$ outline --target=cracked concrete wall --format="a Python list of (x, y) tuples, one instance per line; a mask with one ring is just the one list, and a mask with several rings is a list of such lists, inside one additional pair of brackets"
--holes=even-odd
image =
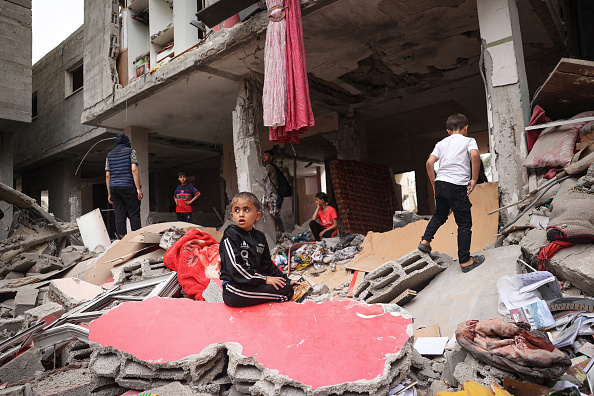
[(356, 109), (350, 109), (342, 113), (338, 113), (338, 129), (336, 133), (324, 135), (337, 148), (338, 159), (365, 161), (367, 160), (367, 135), (365, 119), (365, 115), (360, 111)]
[[(236, 108), (232, 115), (233, 123), (233, 145), (237, 176), (237, 185), (238, 191), (248, 191), (256, 195), (262, 202), (265, 192), (266, 173), (262, 163), (258, 126), (261, 119), (261, 96), (262, 82), (258, 80), (256, 75), (240, 79)], [(273, 246), (276, 239), (274, 221), (267, 210), (262, 210), (262, 217), (256, 224), (256, 228), (265, 233), (268, 240), (269, 246)]]
[[(499, 181), (500, 203), (503, 206), (518, 200), (527, 182), (527, 173), (521, 165), (527, 154), (524, 126), (529, 122), (530, 106), (517, 7), (514, 0), (498, 0), (494, 1), (478, 0), (477, 5), (482, 41), (483, 69), (487, 99), (487, 110), (490, 138), (490, 150), (493, 167), (493, 181)], [(500, 212), (500, 221), (505, 224), (518, 213), (517, 206)]]

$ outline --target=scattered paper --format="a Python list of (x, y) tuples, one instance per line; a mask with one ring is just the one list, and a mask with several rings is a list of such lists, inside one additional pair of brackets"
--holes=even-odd
[(554, 325), (555, 321), (547, 305), (542, 299), (538, 301), (528, 305), (510, 310), (513, 319), (516, 323), (523, 322), (529, 323), (533, 329), (540, 329)]
[(418, 337), (413, 347), (422, 355), (443, 355), (445, 347), (449, 339), (448, 337)]
[(594, 355), (594, 345), (591, 343), (587, 342), (577, 351), (579, 352), (590, 357), (593, 357)]

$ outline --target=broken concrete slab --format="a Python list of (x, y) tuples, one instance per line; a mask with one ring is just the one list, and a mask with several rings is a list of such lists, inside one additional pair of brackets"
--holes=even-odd
[[(594, 244), (577, 244), (560, 250), (550, 259), (548, 270), (552, 273), (560, 280), (568, 281), (573, 285), (590, 295), (594, 295), (594, 268), (591, 263), (594, 262)], [(529, 231), (520, 243), (522, 250), (530, 264), (537, 268), (538, 266), (538, 255), (540, 248), (548, 244), (545, 230), (535, 229)]]
[(37, 298), (39, 293), (39, 290), (33, 287), (22, 287), (18, 289), (15, 298), (15, 317), (25, 313), (25, 311), (29, 310), (35, 307), (37, 302)]
[[(222, 304), (163, 298), (151, 298), (142, 302), (126, 302), (90, 323), (90, 338), (94, 350), (90, 366), (97, 375), (112, 377), (120, 384), (144, 390), (156, 379), (171, 381), (172, 374), (206, 391), (210, 380), (224, 369), (224, 354), (230, 356), (227, 373), (239, 391), (254, 387), (261, 395), (273, 395), (285, 391), (305, 395), (327, 395), (346, 392), (385, 395), (390, 384), (402, 380), (408, 372), (412, 350), (409, 338), (412, 334), (411, 320), (404, 314), (388, 312), (382, 306), (350, 301), (333, 301), (317, 304), (309, 302), (303, 303), (267, 304), (239, 309), (230, 308)], [(163, 337), (155, 339), (154, 334), (162, 332), (166, 329), (177, 328), (176, 337)], [(326, 357), (312, 366), (310, 356), (323, 349)], [(146, 369), (129, 371), (128, 361), (143, 365)], [(296, 318), (291, 324), (291, 332), (287, 331), (285, 320), (270, 320), (276, 318)], [(341, 337), (336, 338), (332, 329), (341, 328)]]
[(65, 266), (69, 266), (87, 259), (92, 258), (92, 255), (85, 246), (77, 246), (71, 245), (61, 250), (60, 254), (60, 258), (61, 258)]
[(484, 252), (486, 260), (482, 265), (467, 273), (463, 273), (458, 265), (453, 265), (439, 274), (410, 302), (406, 306), (406, 310), (415, 318), (414, 327), (419, 328), (439, 324), (442, 335), (450, 337), (454, 334), (458, 324), (468, 319), (480, 319), (505, 318), (497, 312), (498, 296), (496, 284), (500, 277), (506, 275), (512, 275), (517, 273), (517, 259), (521, 257), (521, 251), (519, 245), (514, 245), (492, 249)]
[(55, 279), (50, 282), (49, 288), (47, 296), (49, 300), (57, 303), (63, 306), (68, 311), (81, 304), (90, 300), (104, 292), (103, 288), (89, 283), (76, 278), (63, 278), (61, 279)]
[(34, 234), (27, 236), (12, 237), (0, 243), (0, 253), (11, 251), (11, 250), (22, 251), (45, 242), (71, 235), (79, 231), (75, 223), (59, 223), (56, 229), (48, 228)]
[(46, 317), (50, 315), (57, 319), (61, 317), (65, 312), (63, 306), (54, 302), (48, 302), (50, 303), (43, 304), (36, 307), (28, 310), (24, 312), (25, 322), (29, 324), (33, 324)]
[(42, 396), (70, 396), (91, 395), (91, 389), (92, 376), (90, 371), (87, 367), (73, 366), (72, 368), (58, 369), (51, 372), (46, 372), (38, 379), (32, 382), (31, 386), (35, 395)]
[(436, 254), (431, 256), (418, 250), (415, 250), (395, 261), (390, 261), (386, 263), (367, 274), (355, 291), (353, 296), (356, 300), (360, 300), (369, 303), (389, 303), (397, 297), (403, 292), (408, 289), (418, 290), (421, 286), (425, 285), (439, 273), (445, 270), (445, 269), (454, 262), (445, 255)]
[(32, 348), (0, 367), (0, 381), (9, 385), (16, 384), (34, 377), (36, 373), (40, 371), (42, 372), (46, 370), (41, 363), (41, 357), (42, 355), (40, 350), (36, 348)]
[(160, 387), (151, 389), (145, 393), (151, 394), (155, 394), (161, 396), (207, 396), (211, 394), (205, 393), (193, 390), (190, 386), (181, 384), (181, 383), (176, 381)]
[(35, 265), (29, 269), (29, 272), (36, 273), (44, 274), (53, 271), (60, 270), (64, 268), (64, 263), (60, 258), (48, 255), (43, 254), (38, 256), (40, 257), (36, 260)]
[(24, 273), (14, 271), (10, 271), (5, 275), (4, 279), (17, 279), (22, 278), (25, 276)]
[(18, 316), (20, 317), (12, 318), (4, 318), (0, 319), (0, 333), (9, 332), (7, 333), (19, 332), (22, 327), (25, 321), (24, 317), (22, 316)]
[(490, 387), (493, 382), (503, 385), (504, 378), (509, 378), (517, 380), (521, 380), (521, 378), (515, 373), (505, 371), (494, 367), (479, 361), (471, 355), (467, 354), (464, 361), (456, 365), (454, 376), (458, 382), (462, 384), (467, 381), (471, 380), (488, 387)]

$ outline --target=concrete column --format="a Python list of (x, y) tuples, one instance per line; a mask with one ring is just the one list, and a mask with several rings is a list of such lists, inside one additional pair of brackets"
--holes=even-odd
[[(255, 194), (261, 201), (264, 196), (266, 172), (262, 164), (259, 139), (258, 122), (261, 118), (260, 111), (261, 84), (257, 80), (250, 78), (243, 78), (239, 83), (239, 89), (235, 111), (232, 112), (233, 130), (233, 146), (237, 176), (238, 192), (246, 191)], [(256, 228), (266, 234), (270, 247), (274, 246), (276, 237), (274, 220), (267, 211), (263, 209), (263, 216), (256, 224)]]
[(333, 143), (337, 149), (338, 158), (343, 159), (364, 161), (367, 160), (367, 145), (366, 140), (365, 117), (361, 112), (355, 109), (350, 109), (345, 112), (338, 114), (338, 130), (336, 138)]
[(62, 185), (62, 196), (59, 201), (64, 204), (63, 214), (61, 218), (66, 221), (75, 222), (77, 217), (82, 216), (82, 204), (81, 181), (80, 173), (77, 175), (74, 174), (78, 165), (69, 160), (63, 160), (63, 176), (61, 181)]
[[(13, 188), (13, 135), (9, 133), (0, 133), (0, 153), (1, 157), (0, 166), (1, 167), (0, 172), (1, 182)], [(13, 218), (13, 206), (4, 202), (0, 202), (0, 210), (4, 212), (4, 217), (0, 223), (0, 240), (6, 239), (8, 235), (8, 228), (9, 228)]]
[[(521, 165), (527, 154), (527, 148), (524, 129), (530, 118), (530, 106), (528, 88), (522, 49), (522, 43), (517, 8), (515, 0), (477, 0), (477, 5), (482, 42), (483, 68), (486, 90), (491, 160), (493, 165), (493, 180), (499, 182), (500, 202), (502, 206), (518, 200), (527, 181), (527, 173)], [(506, 223), (517, 214), (517, 206), (500, 213), (501, 222)]]
[(129, 126), (124, 129), (124, 133), (131, 139), (132, 148), (136, 151), (140, 180), (143, 194), (143, 198), (141, 202), (141, 223), (143, 227), (146, 226), (149, 216), (149, 184), (148, 135), (148, 130), (141, 127)]

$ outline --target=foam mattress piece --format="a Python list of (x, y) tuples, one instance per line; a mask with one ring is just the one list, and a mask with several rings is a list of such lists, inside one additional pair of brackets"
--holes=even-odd
[(141, 302), (125, 302), (89, 324), (89, 340), (104, 346), (111, 346), (150, 363), (173, 362), (201, 352), (207, 346), (217, 343), (239, 343), (242, 347), (241, 355), (255, 358), (257, 362), (270, 369), (278, 370), (280, 374), (315, 388), (360, 380), (369, 380), (381, 377), (386, 369), (387, 355), (400, 352), (412, 333), (412, 320), (393, 312), (385, 312), (381, 305), (371, 305), (354, 301), (329, 301), (318, 304), (311, 302), (300, 304), (292, 302), (266, 304), (243, 308), (232, 308), (220, 303), (211, 303), (186, 299), (175, 299), (154, 297)]

